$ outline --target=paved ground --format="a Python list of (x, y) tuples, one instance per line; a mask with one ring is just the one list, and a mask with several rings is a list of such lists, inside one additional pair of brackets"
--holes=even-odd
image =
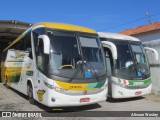
[[(73, 110), (77, 112), (70, 112), (71, 117), (62, 117), (46, 118), (52, 120), (57, 119), (68, 119), (79, 120), (84, 119), (89, 120), (94, 119), (96, 120), (98, 116), (104, 111), (109, 111), (105, 113), (108, 114), (114, 113), (115, 112), (109, 112), (112, 111), (135, 111), (136, 114), (136, 111), (160, 111), (160, 96), (158, 96), (153, 94), (142, 97), (134, 98), (130, 99), (112, 100), (108, 100), (105, 102), (99, 103), (99, 104), (83, 106), (79, 107), (74, 107), (58, 108), (59, 111), (64, 110)], [(0, 111), (44, 111), (48, 114), (50, 115), (54, 113), (50, 112), (46, 112), (51, 110), (53, 110), (51, 109), (57, 110), (57, 108), (49, 108), (42, 105), (38, 103), (35, 104), (37, 105), (31, 105), (28, 101), (26, 96), (12, 89), (8, 89), (2, 84), (0, 84)], [(108, 119), (113, 119), (118, 120), (124, 119), (122, 120), (130, 119), (128, 120), (135, 119), (139, 119), (136, 116), (136, 118), (118, 117), (113, 118), (111, 117), (101, 117), (98, 119), (103, 119), (101, 120)], [(97, 117), (79, 117), (78, 113), (79, 114), (84, 114), (82, 115), (89, 114), (90, 114)], [(152, 120), (156, 119), (158, 120), (160, 117), (160, 113), (158, 118), (152, 117), (151, 118), (147, 117), (142, 118), (142, 116), (140, 119), (147, 119), (149, 120), (154, 119)], [(77, 114), (78, 117), (75, 117), (71, 116)], [(116, 112), (115, 114), (121, 114), (120, 112)], [(35, 120), (39, 120), (39, 118), (34, 118)], [(94, 112), (96, 111), (103, 111), (101, 112)], [(59, 115), (59, 114), (63, 115), (60, 113), (55, 113)], [(6, 118), (9, 120), (10, 120), (10, 118)], [(3, 120), (4, 119), (0, 118), (0, 120), (2, 119)], [(26, 119), (28, 120), (28, 118), (24, 118)], [(62, 113), (65, 114), (66, 112)], [(124, 114), (124, 112), (121, 113)], [(16, 119), (18, 118), (13, 118)], [(43, 119), (45, 118), (40, 118)]]

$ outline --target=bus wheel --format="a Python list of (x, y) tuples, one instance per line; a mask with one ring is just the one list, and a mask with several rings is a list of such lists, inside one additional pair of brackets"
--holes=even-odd
[(4, 84), (6, 87), (7, 89), (8, 87), (8, 79), (6, 75), (4, 82), (5, 80)]
[(33, 97), (33, 90), (32, 85), (28, 85), (27, 88), (28, 93), (29, 101), (31, 104), (35, 104), (35, 101)]

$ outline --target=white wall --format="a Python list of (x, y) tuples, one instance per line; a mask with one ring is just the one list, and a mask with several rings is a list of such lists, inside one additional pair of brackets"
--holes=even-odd
[(140, 34), (134, 37), (140, 38), (139, 39), (143, 42), (144, 42), (156, 40), (160, 40), (160, 31), (156, 31), (158, 32), (149, 32), (142, 34)]

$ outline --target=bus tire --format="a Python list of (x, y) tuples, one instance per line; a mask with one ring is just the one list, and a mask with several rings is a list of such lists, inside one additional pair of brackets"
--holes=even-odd
[(4, 82), (5, 80), (4, 85), (6, 88), (9, 88), (8, 83), (8, 79), (6, 75)]
[(32, 85), (29, 84), (27, 87), (28, 95), (29, 100), (30, 104), (35, 104), (35, 101), (33, 95), (33, 90)]

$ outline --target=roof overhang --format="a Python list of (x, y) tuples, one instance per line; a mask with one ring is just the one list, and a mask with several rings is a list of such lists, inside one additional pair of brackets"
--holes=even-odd
[(33, 24), (30, 23), (27, 23), (14, 20), (0, 20), (0, 42), (10, 42), (12, 41), (20, 35)]

